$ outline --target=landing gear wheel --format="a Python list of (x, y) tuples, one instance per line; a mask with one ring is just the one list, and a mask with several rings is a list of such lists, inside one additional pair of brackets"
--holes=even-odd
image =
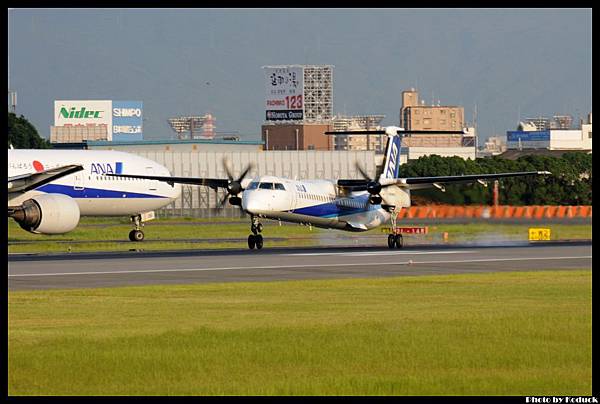
[(263, 239), (262, 235), (257, 235), (256, 237), (255, 235), (255, 240), (256, 248), (258, 249), (262, 249), (263, 245)]
[(254, 235), (249, 235), (248, 238), (248, 246), (250, 249), (254, 249), (256, 245), (256, 236)]
[(403, 246), (403, 238), (401, 234), (398, 234), (392, 237), (394, 237), (394, 243), (396, 247), (396, 248), (401, 249)]
[(145, 240), (144, 239), (144, 233), (140, 230), (133, 230), (129, 233), (129, 237), (130, 241), (137, 241), (137, 242)]
[(390, 234), (389, 236), (388, 234), (388, 247), (391, 249), (393, 249), (395, 245), (395, 239), (394, 235)]

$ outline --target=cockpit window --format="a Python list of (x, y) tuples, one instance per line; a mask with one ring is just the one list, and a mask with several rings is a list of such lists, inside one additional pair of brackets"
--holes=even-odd
[(260, 183), (259, 188), (262, 189), (267, 189), (272, 190), (273, 188), (273, 183), (267, 182), (262, 182), (264, 183)]
[(249, 190), (253, 190), (258, 188), (259, 183), (257, 182), (251, 182), (247, 188), (245, 189)]
[(284, 190), (285, 192), (285, 188), (283, 184), (281, 183), (275, 183), (274, 185), (276, 190)]

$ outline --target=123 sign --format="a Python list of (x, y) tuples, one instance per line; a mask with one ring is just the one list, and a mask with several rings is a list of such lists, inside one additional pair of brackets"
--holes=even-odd
[(302, 120), (304, 116), (303, 81), (303, 66), (283, 66), (281, 67), (265, 67), (266, 96), (265, 101), (266, 111), (265, 120)]

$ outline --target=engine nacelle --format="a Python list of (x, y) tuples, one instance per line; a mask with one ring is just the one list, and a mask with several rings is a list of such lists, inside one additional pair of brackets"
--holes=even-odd
[(59, 234), (66, 233), (73, 230), (77, 226), (80, 216), (80, 210), (76, 201), (68, 196), (60, 194), (41, 194), (25, 201), (10, 214), (21, 227), (25, 230), (33, 233), (44, 234)]
[(388, 204), (396, 206), (397, 209), (411, 207), (410, 190), (401, 188), (397, 186), (392, 185), (381, 190), (381, 195), (385, 200)]

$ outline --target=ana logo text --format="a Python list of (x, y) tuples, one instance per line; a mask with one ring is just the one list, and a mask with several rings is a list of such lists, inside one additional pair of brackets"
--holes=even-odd
[(122, 174), (122, 162), (116, 162), (114, 165), (110, 163), (92, 163), (90, 170), (91, 174)]

